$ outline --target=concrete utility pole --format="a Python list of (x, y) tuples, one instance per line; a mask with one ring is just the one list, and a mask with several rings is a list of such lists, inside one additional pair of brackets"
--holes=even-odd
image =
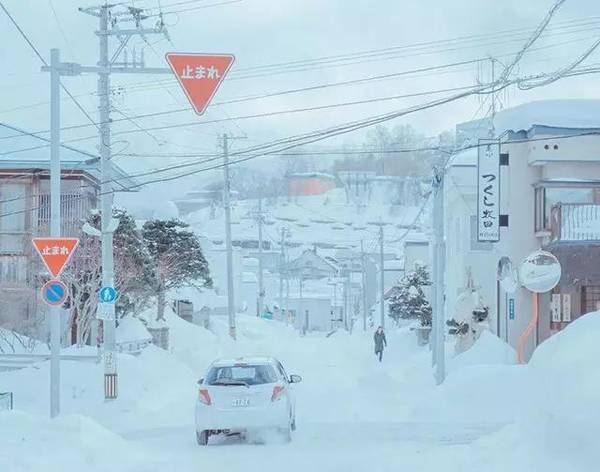
[(385, 315), (384, 298), (385, 294), (384, 279), (385, 272), (384, 267), (384, 236), (383, 223), (381, 223), (379, 227), (380, 258), (380, 325), (385, 329)]
[(347, 276), (346, 274), (343, 280), (343, 317), (344, 329), (348, 331), (348, 289)]
[(263, 221), (264, 221), (262, 209), (262, 191), (259, 196), (258, 205), (258, 229), (259, 251), (259, 264), (258, 291), (259, 289), (258, 298), (258, 311), (259, 316), (263, 313), (264, 301), (265, 293), (264, 289), (263, 270)]
[[(50, 204), (51, 218), (50, 233), (51, 237), (61, 237), (61, 183), (60, 146), (60, 53), (58, 49), (51, 49), (51, 68), (50, 73), (51, 83), (50, 87), (51, 105), (50, 119), (51, 123), (51, 151), (50, 184)], [(61, 307), (51, 307), (49, 311), (50, 320), (51, 354), (50, 385), (50, 417), (57, 417), (60, 412), (60, 360), (61, 338), (61, 316), (63, 311)]]
[(445, 312), (444, 308), (445, 302), (445, 253), (444, 230), (443, 169), (434, 169), (433, 184), (434, 197), (433, 220), (433, 266), (434, 282), (433, 286), (434, 292), (434, 297), (432, 327), (432, 358), (435, 365), (435, 380), (438, 385), (442, 383), (445, 379)]
[[(146, 68), (142, 60), (138, 63), (134, 54), (132, 62), (128, 62), (126, 54), (124, 62), (116, 62), (132, 37), (139, 36), (145, 40), (147, 36), (156, 34), (167, 35), (162, 19), (154, 28), (143, 28), (141, 22), (145, 19), (142, 9), (131, 7), (122, 7), (120, 3), (114, 4), (105, 3), (99, 6), (79, 8), (82, 13), (98, 18), (99, 26), (95, 33), (99, 40), (99, 59), (96, 66), (83, 66), (79, 64), (68, 64), (69, 76), (84, 73), (98, 73), (99, 117), (99, 142), (101, 179), (101, 214), (102, 280), (103, 286), (114, 287), (113, 240), (114, 225), (112, 211), (114, 196), (111, 182), (112, 178), (111, 127), (110, 77), (111, 73), (140, 74), (172, 74), (171, 68)], [(103, 320), (104, 336), (105, 386), (105, 400), (117, 398), (118, 391), (115, 336), (116, 321), (114, 303), (99, 303), (97, 318)], [(109, 38), (116, 38), (120, 43), (115, 52), (109, 56)], [(119, 23), (133, 23), (133, 28), (119, 28)], [(119, 12), (113, 12), (113, 8), (119, 8)]]
[[(100, 9), (98, 38), (100, 55), (98, 64), (100, 68), (98, 72), (98, 87), (100, 127), (101, 203), (101, 251), (102, 287), (114, 287), (113, 236), (110, 226), (112, 218), (112, 209), (114, 198), (110, 183), (112, 179), (110, 113), (110, 75), (108, 51), (108, 24), (109, 10), (106, 6)], [(118, 382), (116, 360), (116, 340), (115, 335), (116, 325), (115, 308), (113, 303), (107, 304), (101, 303), (99, 309), (105, 310), (103, 326), (104, 332), (104, 348), (107, 359), (105, 367), (105, 375), (114, 375), (115, 391), (106, 395), (107, 399), (116, 395)]]
[[(281, 235), (280, 244), (280, 252), (279, 275), (279, 299), (280, 309), (283, 315), (283, 309), (285, 304), (286, 316), (287, 320), (287, 311), (288, 307), (287, 305), (288, 301), (284, 302), (283, 287), (285, 268), (286, 264), (285, 251), (285, 240), (288, 234), (287, 228), (283, 227), (280, 230)], [(288, 286), (288, 293), (289, 291), (289, 284)]]
[(233, 260), (231, 234), (230, 181), (229, 162), (228, 135), (223, 134), (224, 193), (223, 195), (225, 211), (226, 251), (227, 265), (228, 309), (229, 335), (236, 340), (235, 300), (234, 294), (233, 271)]
[(363, 321), (363, 331), (367, 331), (367, 307), (366, 284), (366, 268), (365, 261), (364, 244), (362, 239), (361, 242), (361, 259), (362, 281), (362, 289)]

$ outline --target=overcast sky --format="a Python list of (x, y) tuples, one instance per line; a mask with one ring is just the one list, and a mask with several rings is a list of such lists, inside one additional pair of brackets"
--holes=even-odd
[[(165, 67), (163, 56), (167, 51), (180, 51), (235, 54), (236, 61), (229, 78), (216, 95), (214, 102), (385, 74), (492, 56), (506, 63), (526, 38), (525, 30), (535, 28), (555, 0), (416, 0), (243, 0), (236, 3), (166, 15), (171, 42), (161, 37), (147, 37), (151, 46), (138, 39), (136, 50), (144, 49), (147, 66)], [(278, 111), (447, 89), (489, 80), (491, 71), (490, 61), (390, 79), (210, 107), (202, 118), (189, 111), (114, 125), (115, 132), (180, 123), (181, 127), (174, 130), (116, 136), (115, 152), (165, 153), (198, 151), (215, 153), (217, 134), (225, 132), (249, 137), (234, 144), (238, 148), (395, 110), (446, 95), (438, 94), (251, 119), (238, 118), (217, 123), (189, 126), (193, 123)], [(60, 48), (64, 59), (94, 65), (99, 54), (95, 31), (98, 20), (77, 11), (77, 7), (95, 5), (74, 0), (3, 0), (4, 4), (46, 59), (52, 46)], [(0, 89), (0, 121), (34, 131), (48, 129), (48, 76), (39, 70), (40, 62), (0, 10), (0, 30), (2, 34)], [(555, 70), (571, 61), (600, 35), (600, 3), (596, 0), (567, 0), (531, 53), (524, 58), (517, 73), (524, 74)], [(113, 84), (124, 87), (114, 97), (115, 108), (129, 116), (186, 107), (187, 101), (170, 75), (138, 75), (113, 76)], [(428, 137), (453, 128), (456, 123), (485, 115), (489, 106), (477, 98), (471, 98), (395, 120), (392, 124), (410, 123)], [(527, 92), (512, 90), (498, 97), (503, 107), (545, 98), (597, 98), (597, 75), (564, 80), (551, 86)], [(325, 62), (326, 67), (243, 79), (245, 68), (335, 56), (388, 48), (387, 54), (358, 58), (353, 65)], [(96, 76), (63, 78), (65, 84), (92, 115), (96, 118)], [(142, 160), (122, 157), (117, 162), (125, 168), (157, 167), (173, 161), (159, 158)], [(63, 126), (86, 123), (86, 119), (69, 101), (63, 100)], [(320, 144), (327, 147), (363, 143), (365, 130)], [(219, 3), (224, 0), (206, 0), (175, 7), (168, 6), (184, 0), (161, 0), (165, 11)], [(94, 127), (63, 133), (63, 141), (95, 135)], [(437, 43), (418, 49), (396, 49), (392, 56), (389, 49), (433, 41)], [(73, 144), (94, 151), (98, 140), (86, 139)], [(138, 0), (129, 4), (155, 9), (158, 0)], [(598, 53), (587, 61), (589, 65), (600, 61)], [(116, 111), (112, 118), (124, 117)], [(474, 41), (472, 35), (484, 35)]]

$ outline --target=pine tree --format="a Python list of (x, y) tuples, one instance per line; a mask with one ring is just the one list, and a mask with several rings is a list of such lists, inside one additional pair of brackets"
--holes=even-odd
[(157, 320), (164, 320), (165, 296), (168, 290), (181, 287), (187, 285), (208, 287), (212, 286), (212, 280), (209, 273), (208, 263), (204, 257), (198, 237), (188, 229), (189, 225), (179, 220), (173, 219), (169, 220), (150, 220), (145, 223), (142, 230), (142, 236), (152, 260), (153, 282), (153, 287), (156, 292), (157, 300)]
[[(119, 295), (115, 304), (116, 314), (120, 318), (129, 313), (136, 314), (146, 307), (152, 296), (152, 273), (150, 264), (151, 258), (137, 230), (134, 218), (124, 210), (113, 209), (113, 217), (119, 221), (113, 236), (114, 274), (114, 284)], [(100, 238), (81, 232), (79, 246), (70, 264), (69, 270), (62, 275), (63, 281), (68, 284), (70, 295), (67, 306), (70, 311), (70, 325), (75, 325), (76, 339), (72, 340), (80, 345), (88, 342), (98, 303), (98, 293), (102, 285), (101, 244)], [(96, 228), (100, 228), (100, 215), (95, 213), (89, 216), (87, 223)]]
[(420, 265), (416, 265), (415, 270), (406, 274), (392, 290), (391, 296), (389, 300), (389, 316), (397, 322), (400, 319), (418, 319), (422, 326), (431, 326), (432, 321), (432, 309), (430, 304), (427, 300), (423, 291), (423, 287), (431, 284), (428, 272), (424, 266)]

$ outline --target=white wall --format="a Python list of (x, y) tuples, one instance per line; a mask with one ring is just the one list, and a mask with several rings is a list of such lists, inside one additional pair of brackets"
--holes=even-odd
[[(527, 325), (531, 314), (531, 294), (522, 288), (511, 296), (515, 301), (515, 320), (508, 320), (507, 295), (498, 289), (496, 271), (499, 258), (507, 255), (515, 265), (540, 245), (534, 234), (534, 183), (540, 180), (542, 167), (528, 165), (528, 143), (504, 144), (501, 152), (509, 152), (511, 165), (501, 170), (501, 213), (509, 215), (509, 228), (501, 228), (500, 242), (492, 246), (477, 244), (471, 221), (477, 210), (476, 193), (476, 166), (450, 168), (447, 174), (445, 189), (446, 273), (446, 306), (448, 317), (452, 317), (457, 297), (465, 287), (467, 267), (471, 269), (473, 280), (490, 309), (491, 330), (516, 347), (520, 335)], [(527, 340), (525, 352), (527, 358), (533, 351), (536, 342), (533, 336)]]

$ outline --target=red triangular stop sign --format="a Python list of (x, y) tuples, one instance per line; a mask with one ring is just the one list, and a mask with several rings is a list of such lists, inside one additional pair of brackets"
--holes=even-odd
[(53, 277), (58, 277), (71, 257), (79, 242), (79, 238), (32, 238), (33, 244), (48, 270)]
[(166, 53), (166, 59), (187, 96), (196, 113), (200, 115), (204, 112), (235, 59), (233, 55), (219, 54), (177, 53)]

